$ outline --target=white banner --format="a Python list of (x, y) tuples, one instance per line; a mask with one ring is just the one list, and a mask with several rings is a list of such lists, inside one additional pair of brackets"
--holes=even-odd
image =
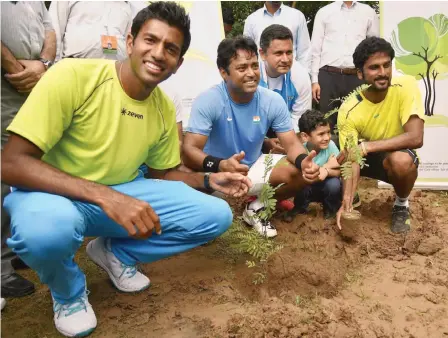
[[(220, 75), (216, 64), (217, 50), (218, 45), (224, 37), (224, 31), (222, 21), (221, 6), (219, 1), (180, 1), (179, 4), (183, 6), (190, 15), (192, 40), (188, 52), (186, 53), (184, 62), (177, 73), (171, 76), (165, 83), (182, 98), (183, 112), (183, 127), (187, 128), (192, 103), (197, 95), (214, 85), (219, 83), (223, 80)], [(134, 16), (143, 8), (148, 5), (148, 2), (142, 1), (130, 1)]]
[[(448, 34), (448, 2), (441, 1), (437, 2), (427, 1), (411, 2), (381, 1), (380, 8), (381, 36), (391, 43), (396, 53), (394, 63), (394, 77), (403, 74), (414, 76), (418, 81), (425, 107), (425, 131), (423, 148), (418, 150), (420, 160), (419, 177), (415, 187), (427, 189), (439, 189), (448, 190)], [(380, 182), (380, 187), (388, 186)]]

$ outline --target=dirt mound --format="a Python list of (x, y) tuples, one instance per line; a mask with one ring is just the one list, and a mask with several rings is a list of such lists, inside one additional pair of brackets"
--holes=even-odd
[[(141, 267), (150, 278), (152, 284), (149, 290), (139, 294), (130, 295), (117, 292), (110, 283), (106, 274), (100, 270), (86, 257), (82, 248), (76, 258), (87, 276), (90, 300), (97, 315), (99, 326), (91, 337), (338, 337), (441, 337), (448, 336), (448, 206), (448, 194), (416, 191), (411, 195), (412, 230), (406, 235), (393, 235), (389, 229), (393, 195), (391, 191), (375, 189), (373, 181), (363, 180), (359, 191), (362, 199), (361, 220), (349, 224), (345, 221), (343, 234), (338, 230), (334, 221), (324, 221), (320, 205), (313, 204), (309, 215), (299, 215), (290, 223), (281, 222), (281, 215), (276, 215), (273, 220), (280, 234), (273, 240), (284, 247), (270, 257), (262, 284), (254, 285), (254, 274), (257, 270), (246, 265), (249, 255), (236, 255), (218, 240), (181, 255)], [(23, 275), (37, 283), (37, 291), (34, 295), (18, 299), (11, 299), (2, 313), (2, 337), (58, 337), (52, 321), (51, 297), (46, 286), (39, 284), (36, 274), (24, 270)], [(244, 206), (244, 201), (231, 201), (235, 214), (239, 214)], [(424, 257), (417, 252), (431, 254)]]

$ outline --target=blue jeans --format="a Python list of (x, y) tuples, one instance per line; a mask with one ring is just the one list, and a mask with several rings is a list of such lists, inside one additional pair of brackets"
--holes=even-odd
[(60, 196), (47, 193), (16, 190), (5, 198), (4, 206), (11, 217), (11, 237), (7, 241), (8, 246), (23, 259), (25, 263), (38, 273), (42, 283), (48, 284), (53, 297), (62, 304), (70, 302), (82, 295), (85, 289), (85, 276), (74, 260), (74, 255), (83, 242), (85, 236), (99, 236), (111, 238), (111, 248), (116, 257), (125, 265), (134, 265), (141, 262), (146, 263), (153, 262), (188, 250), (210, 241), (224, 233), (232, 223), (232, 211), (224, 200), (207, 195), (193, 189), (181, 182), (146, 179), (140, 176), (131, 182), (110, 187), (115, 190), (148, 202), (159, 216), (162, 230), (161, 236), (154, 234), (147, 240), (137, 240), (129, 237), (125, 229), (113, 221), (96, 205), (73, 200)]
[(294, 201), (295, 209), (305, 211), (308, 207), (311, 202), (319, 202), (323, 204), (324, 212), (335, 213), (338, 211), (341, 205), (342, 193), (342, 188), (340, 179), (337, 177), (331, 177), (326, 179), (322, 182), (318, 182), (307, 186), (296, 194)]

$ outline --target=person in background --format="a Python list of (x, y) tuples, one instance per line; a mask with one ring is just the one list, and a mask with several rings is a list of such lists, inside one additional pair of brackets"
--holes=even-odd
[(320, 168), (319, 181), (305, 187), (296, 194), (294, 201), (294, 208), (286, 213), (288, 219), (284, 219), (290, 222), (296, 214), (303, 214), (308, 212), (308, 207), (311, 202), (315, 202), (322, 203), (324, 218), (327, 219), (334, 218), (341, 205), (341, 197), (340, 166), (337, 160), (339, 154), (339, 150), (331, 138), (329, 121), (322, 112), (315, 110), (307, 110), (300, 118), (298, 122), (300, 131), (300, 138), (304, 143), (304, 147), (309, 151), (315, 150), (317, 154), (313, 160)]
[(50, 7), (49, 12), (56, 32), (57, 42), (57, 52), (56, 59), (57, 61), (64, 58), (98, 58), (118, 60), (123, 60), (127, 57), (125, 41), (132, 24), (132, 12), (129, 2), (123, 1), (52, 1)]
[[(320, 111), (326, 113), (333, 109), (338, 108), (341, 104), (341, 99), (346, 96), (357, 87), (362, 84), (364, 80), (357, 78), (357, 71), (354, 66), (352, 56), (357, 45), (367, 37), (379, 36), (379, 23), (378, 17), (374, 10), (369, 6), (356, 1), (336, 1), (320, 9), (315, 17), (311, 43), (311, 69), (312, 91), (314, 100), (319, 103)], [(336, 123), (337, 117), (337, 113), (330, 118), (332, 130)]]
[[(56, 51), (56, 37), (47, 10), (43, 2), (13, 1), (3, 1), (1, 5), (1, 119), (1, 149), (6, 144), (9, 135), (6, 130), (27, 98), (30, 92), (53, 63)], [(1, 243), (2, 247), (1, 270), (1, 291), (2, 297), (18, 297), (27, 295), (34, 292), (34, 285), (30, 282), (15, 272), (15, 269), (27, 267), (22, 260), (15, 255), (10, 249), (6, 247), (5, 242), (10, 232), (10, 220), (8, 214), (3, 208), (3, 200), (10, 191), (10, 186), (1, 182), (1, 200), (2, 204), (1, 217)]]
[(310, 79), (307, 71), (301, 64), (293, 61), (293, 37), (291, 31), (286, 27), (278, 24), (274, 24), (267, 27), (263, 32), (260, 39), (260, 55), (261, 59), (260, 66), (260, 85), (273, 91), (281, 95), (287, 106), (291, 116), (293, 126), (296, 133), (299, 133), (298, 122), (299, 118), (306, 110), (311, 109), (312, 100)]
[(285, 5), (280, 1), (266, 1), (264, 6), (248, 16), (245, 22), (243, 34), (251, 38), (260, 46), (260, 37), (265, 28), (273, 24), (280, 24), (286, 26), (291, 30), (293, 37), (293, 50), (296, 60), (300, 62), (303, 67), (309, 72), (311, 67), (311, 51), (310, 36), (308, 31), (306, 19), (303, 13), (296, 9)]
[(225, 36), (229, 36), (227, 35), (232, 31), (233, 25), (235, 22), (235, 21), (232, 8), (223, 8), (222, 12), (224, 28)]

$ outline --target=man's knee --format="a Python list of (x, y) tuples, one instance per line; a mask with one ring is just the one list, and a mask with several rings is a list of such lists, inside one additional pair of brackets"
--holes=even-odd
[(68, 199), (64, 203), (57, 203), (54, 205), (38, 205), (31, 203), (21, 203), (20, 209), (12, 207), (7, 203), (4, 205), (10, 210), (11, 216), (11, 237), (6, 243), (28, 263), (32, 265), (32, 261), (42, 261), (61, 260), (76, 252), (83, 240), (83, 218), (76, 207)]
[(414, 160), (409, 153), (401, 151), (397, 151), (390, 154), (384, 161), (384, 166), (388, 173), (392, 174), (393, 176), (398, 178), (407, 176), (411, 174), (416, 173), (417, 167), (414, 162)]
[(330, 177), (332, 178), (329, 178), (324, 181), (324, 190), (325, 194), (332, 195), (340, 195), (341, 193), (341, 182), (339, 178), (335, 177)]
[(227, 202), (221, 199), (217, 198), (213, 198), (214, 200), (212, 209), (208, 209), (211, 215), (211, 220), (215, 225), (214, 230), (211, 235), (214, 237), (217, 237), (224, 233), (230, 226), (232, 224), (233, 218), (232, 210), (231, 209)]

